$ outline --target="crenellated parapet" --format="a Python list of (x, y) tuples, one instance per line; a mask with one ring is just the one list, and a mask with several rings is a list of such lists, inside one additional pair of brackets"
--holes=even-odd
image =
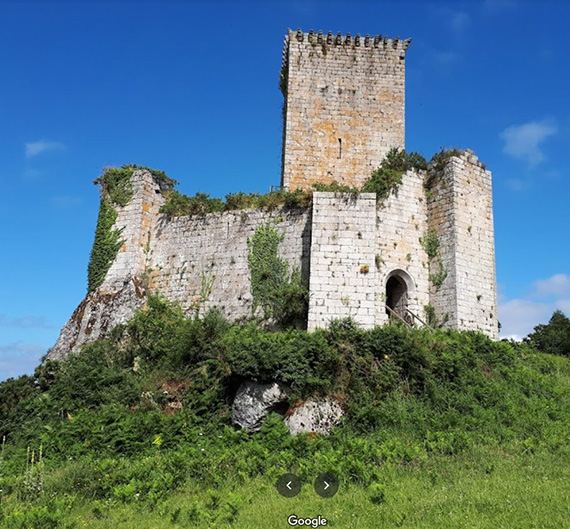
[(297, 42), (302, 42), (306, 41), (312, 44), (322, 44), (330, 46), (335, 46), (370, 47), (406, 51), (412, 39), (389, 38), (380, 34), (371, 36), (369, 34), (362, 36), (358, 33), (353, 37), (350, 32), (343, 36), (340, 31), (335, 35), (329, 31), (326, 35), (321, 31), (315, 32), (312, 30), (304, 34), (299, 28), (297, 31), (288, 30), (288, 39), (294, 38)]
[(308, 32), (304, 32), (300, 29), (294, 30), (289, 29), (284, 41), (284, 47), (282, 57), (282, 65), (286, 65), (288, 56), (287, 49), (290, 42), (292, 41), (314, 45), (320, 45), (329, 48), (336, 48), (340, 47), (347, 48), (368, 48), (387, 51), (396, 51), (402, 53), (402, 59), (412, 40), (412, 39), (389, 38), (380, 34), (374, 35), (367, 34), (363, 36), (358, 33), (353, 37), (350, 32), (344, 35), (340, 32), (334, 34), (330, 31), (325, 34), (320, 30), (316, 32), (313, 29)]

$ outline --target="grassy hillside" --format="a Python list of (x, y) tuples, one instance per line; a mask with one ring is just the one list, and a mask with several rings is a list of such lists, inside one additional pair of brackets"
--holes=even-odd
[[(148, 308), (106, 340), (94, 343), (66, 361), (45, 363), (31, 376), (0, 384), (0, 436), (4, 437), (0, 470), (0, 528), (92, 527), (147, 528), (178, 527), (287, 527), (287, 515), (325, 516), (330, 527), (523, 528), (570, 527), (570, 363), (567, 358), (541, 354), (522, 344), (494, 342), (477, 333), (411, 331), (396, 325), (364, 332), (349, 321), (334, 322), (330, 329), (309, 334), (298, 330), (271, 332), (248, 323), (230, 325), (213, 311), (201, 319), (185, 319), (179, 308), (153, 297)], [(343, 423), (330, 437), (290, 436), (280, 416), (271, 414), (257, 435), (234, 430), (231, 426), (231, 401), (241, 380), (281, 381), (292, 387), (293, 402), (315, 395), (335, 394), (347, 407)], [(305, 483), (299, 497), (283, 499), (273, 487), (278, 475), (294, 471)], [(312, 489), (312, 481), (323, 472), (334, 472), (342, 482), (338, 495), (322, 500)]]

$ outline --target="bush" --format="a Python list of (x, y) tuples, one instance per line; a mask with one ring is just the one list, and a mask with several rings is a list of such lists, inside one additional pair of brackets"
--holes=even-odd
[(225, 200), (217, 198), (212, 198), (206, 193), (197, 193), (193, 196), (187, 196), (173, 190), (168, 193), (166, 201), (160, 208), (160, 212), (173, 216), (202, 216), (210, 213), (255, 208), (270, 210), (280, 206), (287, 208), (308, 208), (312, 201), (312, 192), (297, 190), (290, 192), (282, 190), (270, 192), (266, 194), (248, 193), (239, 192), (226, 195)]
[(534, 332), (528, 335), (527, 340), (532, 346), (545, 353), (560, 355), (570, 357), (570, 319), (564, 315), (563, 311), (558, 310), (553, 313), (547, 325), (542, 324), (538, 325), (534, 328)]
[(408, 154), (404, 149), (392, 148), (387, 153), (379, 168), (373, 172), (370, 178), (363, 186), (362, 192), (371, 192), (376, 193), (378, 199), (382, 200), (388, 197), (392, 191), (396, 191), (402, 180), (402, 175), (409, 170), (413, 170), (418, 171), (427, 169), (427, 165), (425, 160), (420, 154), (413, 152)]

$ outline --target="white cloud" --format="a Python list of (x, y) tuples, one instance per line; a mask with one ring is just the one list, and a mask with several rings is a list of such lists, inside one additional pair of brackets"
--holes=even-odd
[(25, 374), (32, 374), (35, 368), (39, 364), (41, 356), (45, 353), (46, 349), (38, 344), (16, 342), (11, 344), (0, 346), (0, 380), (4, 380), (10, 377), (16, 377)]
[(56, 209), (61, 210), (72, 209), (79, 206), (82, 201), (80, 197), (68, 195), (63, 195), (61, 196), (52, 197), (51, 202), (52, 207)]
[(499, 136), (505, 141), (503, 152), (515, 158), (525, 161), (531, 165), (536, 165), (544, 160), (544, 155), (541, 149), (541, 145), (548, 137), (557, 133), (557, 127), (553, 120), (544, 120), (542, 121), (532, 121), (524, 124), (507, 127)]
[(22, 316), (18, 317), (9, 317), (3, 314), (0, 314), (0, 327), (26, 328), (45, 329), (52, 329), (53, 327), (46, 320), (43, 316), (27, 315)]
[(520, 339), (531, 333), (536, 325), (547, 322), (553, 311), (548, 304), (522, 299), (514, 299), (499, 304), (498, 309), (501, 326), (501, 337), (508, 338)]
[(470, 17), (468, 13), (464, 11), (454, 9), (450, 7), (437, 4), (431, 7), (430, 12), (432, 18), (438, 25), (441, 24), (453, 33), (455, 38), (459, 38), (463, 36), (470, 21)]
[(511, 189), (515, 191), (523, 191), (529, 188), (529, 182), (521, 179), (517, 179), (513, 178), (511, 179), (507, 179), (506, 181), (506, 185)]
[(556, 274), (547, 279), (534, 282), (534, 286), (537, 295), (546, 296), (553, 295), (558, 297), (565, 296), (570, 297), (570, 275), (562, 274)]
[(452, 51), (429, 49), (427, 48), (424, 62), (430, 69), (434, 67), (444, 71), (450, 69), (451, 66), (460, 59), (461, 55), (459, 53)]
[(547, 323), (555, 310), (560, 310), (570, 316), (570, 276), (563, 274), (555, 274), (549, 278), (534, 282), (530, 294), (522, 298), (500, 301), (498, 306), (499, 320), (502, 326), (501, 331), (501, 337), (520, 339), (532, 332), (535, 326), (541, 323)]
[(462, 35), (467, 27), (469, 20), (469, 16), (463, 10), (458, 12), (451, 12), (449, 19), (449, 23), (452, 31), (458, 35)]
[(42, 140), (38, 140), (40, 141), (25, 143), (25, 152), (26, 158), (31, 158), (36, 156), (42, 153), (56, 150), (65, 150), (65, 145), (61, 142)]
[(516, 6), (516, 2), (513, 0), (484, 0), (483, 7), (486, 12), (493, 14), (512, 8)]

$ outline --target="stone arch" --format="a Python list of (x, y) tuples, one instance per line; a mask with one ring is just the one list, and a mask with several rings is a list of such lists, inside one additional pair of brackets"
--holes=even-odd
[(394, 269), (386, 275), (384, 282), (384, 290), (387, 316), (391, 316), (394, 312), (406, 321), (411, 320), (411, 316), (408, 311), (409, 300), (415, 288), (415, 284), (409, 273), (401, 269)]

